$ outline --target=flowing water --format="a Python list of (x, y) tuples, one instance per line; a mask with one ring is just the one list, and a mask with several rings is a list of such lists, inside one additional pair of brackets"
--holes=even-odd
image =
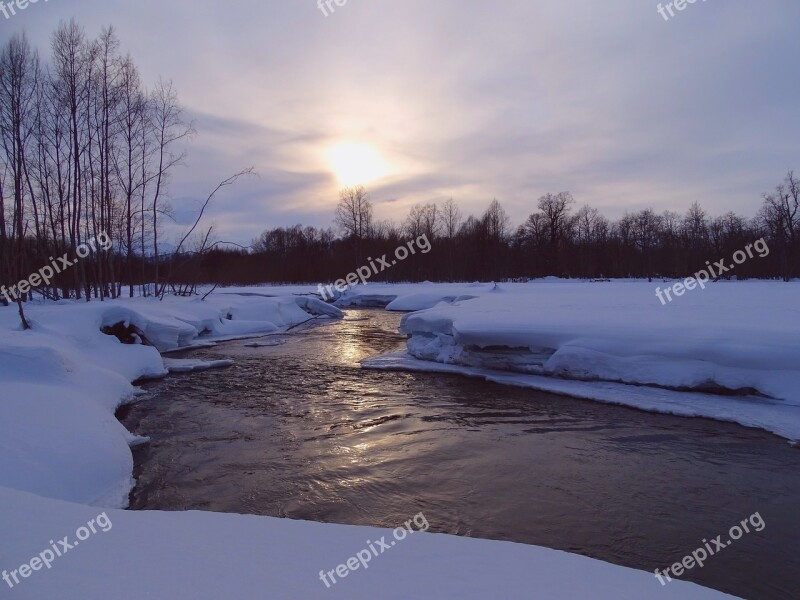
[[(345, 320), (259, 340), (273, 345), (252, 349), (253, 340), (231, 342), (182, 354), (187, 358), (233, 358), (237, 364), (227, 369), (180, 375), (145, 384), (147, 396), (119, 414), (129, 429), (153, 440), (135, 451), (137, 485), (131, 496), (132, 509), (201, 510), (257, 514), (327, 522), (394, 527), (423, 511), (433, 531), (540, 545), (569, 551), (644, 570), (669, 567), (709, 540), (758, 511), (766, 524), (762, 532), (750, 532), (683, 578), (753, 600), (795, 600), (800, 597), (800, 561), (795, 552), (800, 525), (800, 452), (772, 435), (730, 424), (665, 416), (442, 374), (368, 371), (359, 368), (359, 360), (402, 348), (404, 340), (397, 332), (400, 315), (374, 310), (349, 312)], [(653, 577), (654, 597), (661, 587)]]

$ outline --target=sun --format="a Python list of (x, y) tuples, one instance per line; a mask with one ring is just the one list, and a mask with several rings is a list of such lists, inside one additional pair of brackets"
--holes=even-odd
[(329, 166), (337, 178), (340, 185), (344, 187), (359, 185), (365, 185), (386, 176), (389, 172), (388, 166), (378, 151), (372, 146), (368, 144), (352, 142), (339, 142), (329, 149), (327, 155)]

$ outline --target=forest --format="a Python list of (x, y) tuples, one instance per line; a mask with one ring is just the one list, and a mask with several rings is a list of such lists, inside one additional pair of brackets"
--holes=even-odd
[(569, 192), (543, 194), (535, 203), (535, 211), (516, 228), (498, 200), (491, 201), (483, 214), (465, 216), (455, 200), (415, 205), (401, 224), (375, 219), (374, 207), (364, 187), (342, 189), (332, 227), (324, 229), (299, 226), (267, 229), (247, 250), (217, 249), (202, 259), (203, 281), (230, 284), (258, 283), (267, 281), (292, 283), (324, 281), (333, 274), (346, 273), (369, 258), (392, 252), (404, 240), (426, 235), (434, 248), (428, 255), (413, 257), (380, 276), (386, 281), (459, 281), (523, 279), (547, 277), (598, 279), (629, 278), (682, 278), (691, 275), (711, 261), (729, 257), (762, 237), (769, 246), (770, 256), (738, 266), (728, 277), (790, 280), (798, 276), (798, 234), (800, 226), (800, 180), (790, 171), (774, 191), (765, 194), (755, 217), (749, 218), (730, 212), (721, 216), (711, 216), (696, 202), (683, 215), (673, 211), (657, 212), (651, 208), (629, 213), (613, 222), (588, 205), (579, 206)]

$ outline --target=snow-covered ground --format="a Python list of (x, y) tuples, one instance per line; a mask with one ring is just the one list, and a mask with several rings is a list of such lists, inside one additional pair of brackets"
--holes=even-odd
[[(131, 484), (132, 460), (129, 446), (144, 441), (131, 435), (114, 417), (115, 408), (136, 396), (136, 379), (163, 376), (169, 369), (186, 370), (225, 365), (164, 361), (159, 352), (240, 337), (276, 333), (312, 319), (338, 318), (340, 311), (309, 296), (291, 296), (314, 288), (298, 286), (225, 290), (206, 299), (135, 300), (31, 306), (26, 310), (35, 330), (21, 332), (14, 307), (0, 308), (0, 570), (14, 570), (106, 509), (114, 528), (92, 537), (47, 568), (33, 572), (12, 589), (0, 580), (1, 598), (247, 598), (526, 598), (531, 597), (613, 599), (656, 598), (707, 599), (729, 597), (682, 581), (662, 588), (652, 575), (538, 547), (417, 533), (362, 572), (354, 573), (329, 590), (319, 579), (319, 570), (333, 568), (388, 531), (247, 516), (191, 513), (124, 513)], [(646, 307), (644, 284), (533, 284), (523, 285), (451, 285), (367, 286), (347, 292), (337, 303), (342, 306), (376, 302), (397, 310), (427, 309), (403, 320), (413, 357), (382, 359), (401, 367), (507, 369), (503, 376), (562, 381), (530, 372), (670, 385), (676, 381), (697, 382), (707, 372), (729, 387), (753, 387), (774, 399), (741, 399), (736, 402), (777, 407), (788, 423), (797, 422), (797, 405), (790, 392), (797, 379), (796, 321), (789, 306), (794, 287), (774, 284), (731, 286), (680, 299), (687, 304)], [(114, 325), (157, 346), (125, 345), (100, 330)], [(658, 411), (663, 389), (642, 388)], [(564, 381), (590, 389), (598, 383)], [(712, 363), (712, 371), (702, 371), (702, 361)]]
[[(538, 547), (416, 532), (387, 550), (376, 549), (380, 554), (327, 589), (318, 572), (332, 570), (384, 536), (388, 545), (394, 540), (391, 530), (304, 522), (255, 516), (189, 512), (177, 513), (106, 510), (111, 529), (99, 531), (52, 563), (52, 569), (34, 572), (11, 590), (0, 580), (0, 598), (31, 600), (58, 598), (68, 600), (219, 600), (229, 598), (237, 600), (410, 600), (476, 600), (540, 598), (550, 600), (720, 600), (733, 597), (677, 580), (662, 588), (653, 575), (583, 557)], [(61, 502), (0, 488), (0, 569), (15, 569), (67, 534), (74, 541), (76, 530), (98, 516), (97, 508)]]

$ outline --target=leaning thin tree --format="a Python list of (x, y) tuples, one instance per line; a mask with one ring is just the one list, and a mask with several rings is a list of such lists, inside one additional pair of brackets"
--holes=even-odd
[[(235, 174), (219, 183), (213, 191), (208, 195), (201, 208), (194, 223), (181, 239), (176, 248), (174, 255), (176, 258), (181, 256), (185, 244), (197, 229), (204, 216), (207, 209), (213, 199), (221, 189), (232, 185), (238, 181), (241, 177), (257, 175), (253, 166)], [(174, 261), (171, 261), (166, 279), (159, 288), (159, 282), (156, 282), (156, 296), (163, 300), (167, 290), (173, 284)], [(198, 250), (191, 252), (188, 257), (181, 265), (182, 266), (189, 262), (193, 257), (202, 256), (209, 248), (209, 240), (213, 227), (210, 227), (205, 234)]]

